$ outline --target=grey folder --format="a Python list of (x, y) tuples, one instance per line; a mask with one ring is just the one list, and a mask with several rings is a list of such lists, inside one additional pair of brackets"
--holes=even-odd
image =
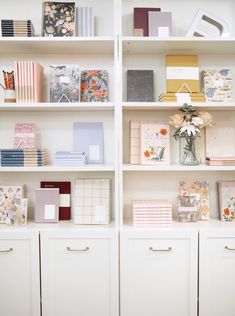
[(104, 163), (104, 156), (103, 133), (103, 122), (85, 123), (75, 122), (73, 131), (74, 132), (73, 141), (73, 150), (76, 152), (85, 152), (86, 160), (88, 164)]
[(127, 73), (127, 101), (130, 102), (154, 102), (154, 85), (153, 83), (154, 79), (153, 70), (128, 70)]
[[(148, 12), (149, 26), (148, 24), (149, 30), (149, 36), (160, 36), (160, 35), (159, 32), (159, 27), (164, 28), (164, 27), (169, 29), (169, 36), (172, 36), (172, 13), (170, 12), (149, 12), (151, 11)], [(165, 37), (163, 36), (161, 36), (161, 37)]]

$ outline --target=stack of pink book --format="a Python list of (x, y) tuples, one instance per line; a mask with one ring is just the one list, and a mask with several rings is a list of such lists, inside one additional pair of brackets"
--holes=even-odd
[(138, 227), (161, 227), (170, 226), (172, 223), (172, 205), (169, 201), (163, 200), (135, 200), (137, 201), (133, 201), (133, 226)]
[(17, 103), (35, 103), (43, 101), (43, 72), (44, 70), (42, 66), (36, 62), (30, 61), (16, 61), (15, 64), (15, 77), (16, 95), (16, 99)]
[(235, 166), (235, 157), (207, 157), (206, 160), (207, 164), (209, 164), (211, 166)]

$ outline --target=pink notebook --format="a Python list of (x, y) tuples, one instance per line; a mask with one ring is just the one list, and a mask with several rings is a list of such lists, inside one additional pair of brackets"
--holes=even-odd
[(14, 148), (17, 149), (31, 149), (36, 147), (36, 139), (35, 135), (36, 129), (36, 125), (33, 123), (17, 123), (15, 126), (14, 144)]

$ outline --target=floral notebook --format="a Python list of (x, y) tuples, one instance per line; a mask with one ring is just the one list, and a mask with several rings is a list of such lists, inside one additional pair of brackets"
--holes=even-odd
[(80, 69), (78, 65), (51, 65), (50, 68), (51, 72), (50, 77), (50, 102), (80, 102)]
[(168, 125), (164, 124), (141, 123), (140, 128), (140, 164), (170, 164), (170, 134)]
[(35, 138), (36, 127), (35, 123), (17, 123), (15, 126), (14, 144), (14, 148), (17, 149), (32, 149), (36, 147), (36, 136)]
[(17, 210), (17, 207), (18, 201), (22, 199), (23, 195), (23, 186), (0, 186), (0, 223), (8, 223), (12, 211)]
[(43, 3), (43, 36), (48, 37), (70, 37), (75, 35), (75, 2), (53, 2), (47, 1)]
[(209, 190), (209, 183), (206, 181), (181, 181), (180, 184), (180, 195), (183, 196), (194, 196), (197, 198), (198, 204), (199, 219), (202, 220), (209, 220), (210, 218), (210, 211)]
[(222, 221), (227, 221), (225, 222), (231, 221), (235, 221), (235, 182), (233, 181), (220, 181), (222, 182), (218, 182), (219, 186), (219, 193), (220, 213), (220, 217)]
[(81, 76), (81, 102), (107, 102), (108, 100), (108, 72), (105, 70), (83, 70)]

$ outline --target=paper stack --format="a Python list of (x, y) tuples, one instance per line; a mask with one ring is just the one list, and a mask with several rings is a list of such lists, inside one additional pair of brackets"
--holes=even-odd
[(83, 166), (86, 164), (86, 160), (85, 153), (77, 152), (59, 151), (58, 150), (55, 154), (55, 165), (58, 166), (71, 166), (78, 167)]
[(15, 64), (15, 75), (16, 95), (16, 99), (17, 103), (34, 103), (43, 101), (43, 72), (44, 70), (42, 66), (36, 62), (30, 61), (16, 61)]
[(133, 201), (133, 226), (138, 227), (153, 227), (170, 226), (172, 223), (172, 205), (169, 201), (163, 200), (158, 200), (146, 201), (144, 200), (140, 201), (136, 200), (138, 201)]
[(32, 37), (33, 35), (33, 27), (31, 21), (32, 20), (13, 20), (3, 19), (2, 21), (1, 19), (1, 24), (2, 36), (5, 37)]
[(0, 150), (0, 165), (3, 167), (26, 167), (43, 166), (47, 164), (47, 162), (46, 151), (41, 149), (4, 149)]
[(235, 166), (235, 157), (207, 157), (206, 160), (207, 164), (211, 166)]
[(205, 98), (204, 94), (200, 92), (199, 70), (198, 59), (198, 55), (166, 55), (166, 80), (167, 92), (160, 95), (159, 100), (161, 102), (177, 102), (182, 103), (189, 102), (205, 102)]

